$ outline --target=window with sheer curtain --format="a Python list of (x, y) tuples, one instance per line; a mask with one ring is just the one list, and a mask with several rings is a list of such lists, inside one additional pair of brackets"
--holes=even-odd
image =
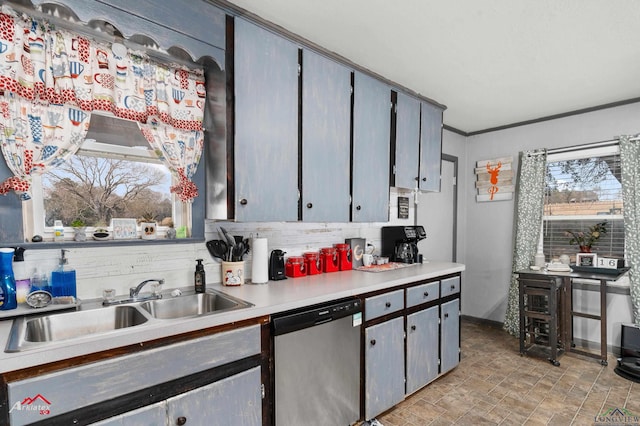
[(566, 231), (585, 232), (592, 226), (606, 221), (606, 234), (602, 235), (592, 247), (592, 252), (608, 257), (624, 258), (624, 240), (623, 209), (619, 146), (613, 145), (575, 149), (548, 154), (543, 219), (543, 249), (548, 261), (564, 254), (569, 255), (574, 263), (576, 254), (579, 250), (576, 244), (570, 246)]

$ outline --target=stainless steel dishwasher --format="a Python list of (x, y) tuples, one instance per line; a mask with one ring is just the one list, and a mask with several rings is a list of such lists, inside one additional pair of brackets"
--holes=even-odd
[(360, 385), (361, 327), (362, 321), (360, 300), (353, 299), (314, 307), (307, 310), (275, 316), (272, 322), (274, 335), (275, 414), (276, 426), (297, 425), (349, 425), (358, 421), (360, 409)]

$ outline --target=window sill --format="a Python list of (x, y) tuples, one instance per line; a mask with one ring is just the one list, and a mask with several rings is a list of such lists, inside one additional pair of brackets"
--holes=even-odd
[(72, 248), (80, 247), (83, 248), (96, 248), (118, 246), (116, 247), (131, 246), (178, 244), (187, 244), (204, 242), (204, 238), (191, 238), (182, 238), (170, 239), (162, 238), (149, 240), (137, 239), (110, 240), (98, 241), (90, 239), (80, 242), (71, 240), (62, 242), (28, 242), (15, 244), (29, 249), (49, 249)]

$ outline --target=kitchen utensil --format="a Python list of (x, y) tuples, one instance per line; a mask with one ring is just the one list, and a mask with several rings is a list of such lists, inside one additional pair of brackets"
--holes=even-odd
[(206, 246), (210, 254), (214, 257), (219, 259), (223, 261), (227, 261), (228, 257), (229, 248), (226, 242), (221, 240), (211, 240), (206, 242)]
[(220, 229), (224, 236), (226, 240), (229, 247), (233, 248), (233, 247), (236, 243), (236, 241), (234, 237), (230, 235), (228, 231), (225, 228), (221, 227), (220, 228)]
[(236, 243), (235, 239), (230, 235), (226, 229), (221, 226), (220, 229), (224, 238), (222, 239), (227, 241), (228, 248), (228, 252), (227, 261), (231, 261), (233, 254), (233, 250)]
[(243, 256), (245, 251), (244, 243), (241, 241), (235, 244), (232, 250), (232, 257), (231, 261), (235, 262), (242, 261)]

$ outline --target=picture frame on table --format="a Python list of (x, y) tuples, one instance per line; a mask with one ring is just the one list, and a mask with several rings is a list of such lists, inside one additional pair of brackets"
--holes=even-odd
[(111, 225), (113, 232), (113, 236), (114, 240), (119, 239), (137, 239), (137, 223), (136, 219), (119, 218), (117, 219), (112, 219)]
[(597, 254), (595, 253), (577, 253), (576, 256), (576, 266), (596, 267), (597, 265)]

